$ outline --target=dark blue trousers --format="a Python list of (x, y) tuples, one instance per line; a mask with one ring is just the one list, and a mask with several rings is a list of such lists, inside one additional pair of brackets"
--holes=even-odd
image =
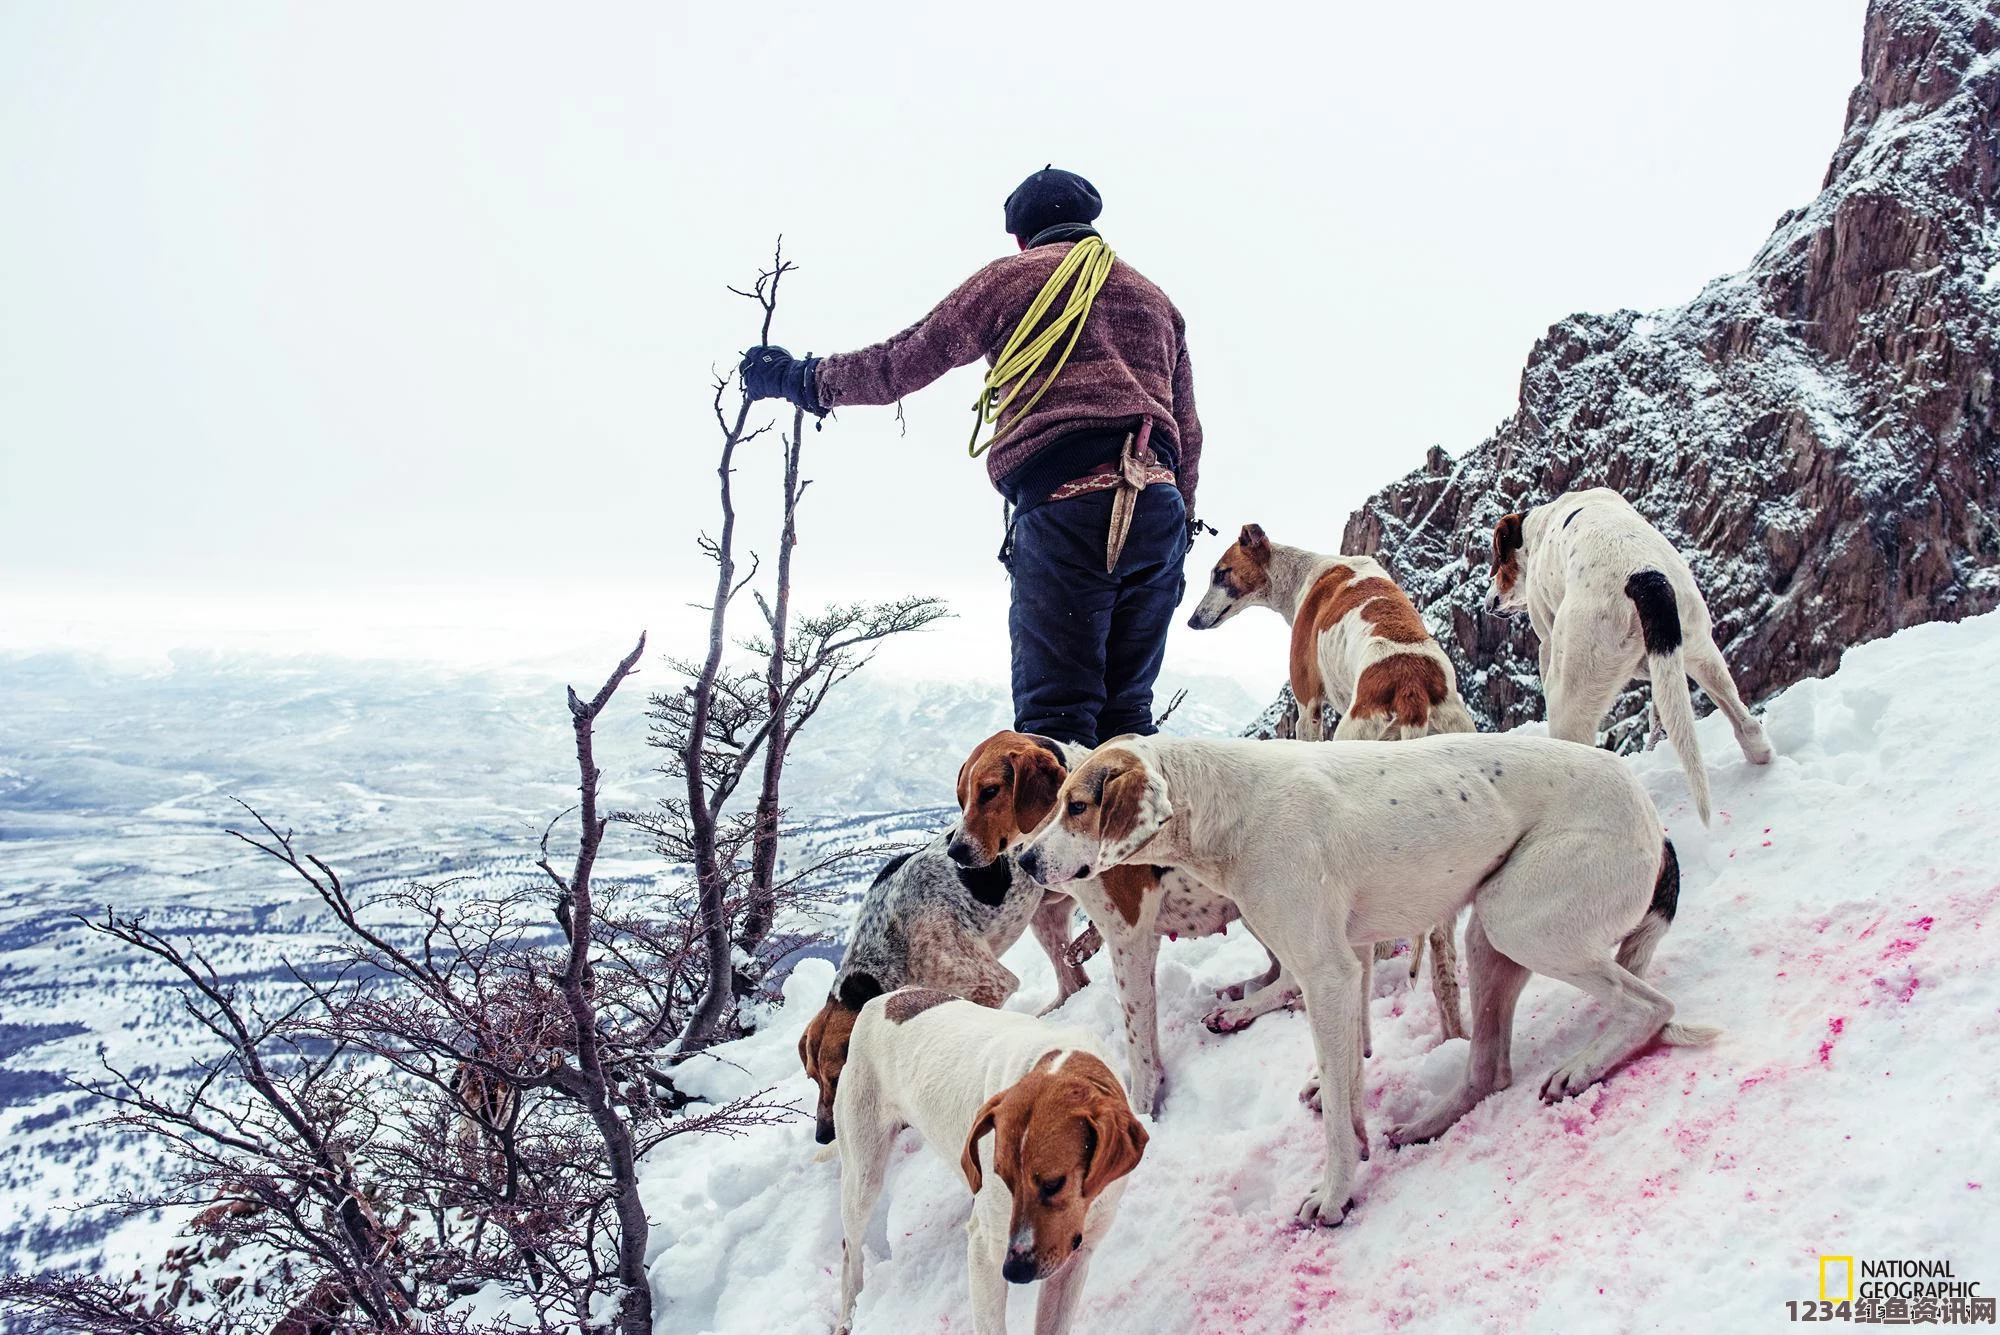
[(1105, 550), (1114, 493), (1108, 490), (1041, 505), (1018, 515), (1012, 533), (1010, 630), (1015, 729), (1089, 746), (1125, 733), (1153, 734), (1153, 686), (1162, 663), (1168, 629), (1185, 589), (1183, 566), (1188, 544), (1185, 505), (1176, 486), (1155, 483), (1138, 496), (1130, 532), (1115, 572), (1105, 572)]

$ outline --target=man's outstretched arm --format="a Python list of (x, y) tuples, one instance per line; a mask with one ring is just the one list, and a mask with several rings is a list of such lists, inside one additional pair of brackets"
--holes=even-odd
[(819, 366), (818, 382), (821, 401), (828, 409), (845, 405), (883, 405), (892, 403), (984, 355), (992, 335), (991, 303), (988, 299), (994, 266), (987, 266), (952, 293), (920, 321), (887, 340), (861, 350), (827, 357)]
[(783, 348), (761, 347), (746, 351), (742, 365), (746, 389), (753, 398), (784, 397), (814, 413), (846, 405), (888, 405), (984, 355), (993, 336), (991, 264), (959, 287), (920, 321), (885, 341), (857, 351), (815, 359), (793, 359)]

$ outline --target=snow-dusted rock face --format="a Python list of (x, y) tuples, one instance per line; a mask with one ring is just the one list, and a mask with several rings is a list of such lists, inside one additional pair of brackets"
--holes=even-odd
[[(1820, 197), (1784, 216), (1749, 266), (1674, 310), (1572, 316), (1553, 327), (1528, 357), (1517, 413), (1458, 462), (1434, 448), (1424, 467), (1377, 493), (1347, 523), (1342, 551), (1376, 554), (1403, 583), (1455, 658), (1463, 694), (1485, 727), (1505, 728), (1543, 714), (1530, 629), (1479, 609), (1490, 528), (1501, 515), (1589, 485), (1616, 487), (1686, 552), (1715, 616), (1717, 637), (1747, 698), (1759, 701), (1793, 681), (1833, 671), (1845, 648), (1919, 622), (1956, 619), (2000, 605), (2000, 473), (1993, 387), (2000, 351), (2000, 20), (1990, 0), (1872, 0), (1866, 23), (1862, 74)], [(1624, 747), (1640, 741), (1636, 690), (1613, 711), (1612, 741)]]

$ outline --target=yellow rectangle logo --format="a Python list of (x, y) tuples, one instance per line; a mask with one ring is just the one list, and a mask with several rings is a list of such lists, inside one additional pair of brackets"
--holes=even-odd
[[(1837, 1256), (1821, 1255), (1819, 1259), (1819, 1295), (1821, 1301), (1843, 1302), (1852, 1300), (1854, 1276), (1854, 1260), (1852, 1256)], [(1841, 1291), (1837, 1293), (1829, 1292), (1829, 1273), (1830, 1269), (1838, 1280)]]

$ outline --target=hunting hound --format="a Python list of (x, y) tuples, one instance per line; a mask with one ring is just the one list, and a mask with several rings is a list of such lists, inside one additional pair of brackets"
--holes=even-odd
[(1490, 608), (1527, 611), (1536, 634), (1550, 736), (1594, 746), (1598, 724), (1628, 681), (1640, 675), (1650, 678), (1655, 724), (1674, 744), (1702, 824), (1710, 820), (1711, 801), (1687, 684), (1690, 673), (1729, 720), (1746, 761), (1766, 765), (1774, 754), (1762, 725), (1741, 698), (1713, 636), (1710, 613), (1681, 554), (1617, 492), (1600, 488), (1571, 493), (1527, 512), (1504, 515), (1493, 531)]
[(865, 1004), (853, 1031), (847, 1074), (838, 1094), (843, 1230), (840, 1331), (848, 1331), (862, 1281), (864, 1236), (884, 1184), (892, 1147), (901, 1128), (914, 1127), (930, 1147), (961, 1170), (974, 1196), (967, 1251), (974, 1329), (979, 1335), (1004, 1335), (1007, 1283), (1042, 1282), (1036, 1312), (1036, 1335), (1060, 1335), (1070, 1329), (1093, 1252), (1114, 1221), (1127, 1176), (1139, 1163), (1149, 1136), (1090, 1036), (1022, 1013), (989, 1010), (932, 989), (899, 990)]
[(1359, 945), (1419, 934), (1471, 904), (1466, 940), (1474, 1023), (1469, 1058), (1459, 1084), (1419, 1118), (1388, 1133), (1392, 1146), (1434, 1138), (1483, 1098), (1511, 1083), (1510, 1042), (1514, 1004), (1530, 972), (1542, 972), (1588, 992), (1610, 1012), (1607, 1028), (1547, 1078), (1541, 1095), (1551, 1101), (1579, 1093), (1654, 1038), (1677, 1044), (1708, 1042), (1715, 1031), (1671, 1023), (1674, 1003), (1640, 976), (1674, 914), (1679, 869), (1646, 794), (1621, 761), (1607, 753), (1534, 736), (1438, 735), (1393, 746), (1128, 736), (1106, 743), (1070, 774), (1058, 796), (1057, 814), (1017, 854), (1024, 872), (1052, 888), (1140, 859), (1184, 868), (1238, 905), (1244, 920), (1301, 985), (1323, 1084), (1327, 1162), (1320, 1182), (1296, 1211), (1301, 1222), (1337, 1224), (1347, 1212), (1366, 1132), (1360, 1103)]
[(1406, 740), (1438, 733), (1475, 731), (1474, 721), (1457, 693), (1453, 666), (1406, 595), (1373, 557), (1320, 554), (1271, 542), (1258, 524), (1248, 524), (1214, 567), (1209, 588), (1187, 623), (1197, 631), (1219, 625), (1247, 606), (1263, 605), (1279, 613), (1291, 627), (1290, 682), (1300, 708), (1299, 739), (1320, 740), (1324, 734), (1324, 714), (1330, 708), (1342, 716), (1332, 735), (1335, 740)]
[(858, 1011), (872, 997), (909, 985), (935, 988), (988, 1007), (999, 1008), (1016, 992), (1020, 979), (999, 960), (1030, 926), (1054, 965), (1058, 992), (1051, 1010), (1089, 980), (1069, 953), (1070, 898), (1049, 894), (1022, 875), (1011, 857), (974, 869), (959, 865), (945, 854), (946, 836), (941, 835), (919, 850), (892, 858), (878, 873), (864, 897), (826, 1004), (809, 1024), (798, 1047), (802, 1063), (818, 1089), (816, 1136), (820, 1144), (830, 1143), (836, 1135), (835, 1098)]
[[(1164, 1097), (1165, 1081), (1159, 1051), (1155, 970), (1161, 936), (1206, 936), (1222, 932), (1238, 916), (1235, 904), (1176, 869), (1143, 864), (1109, 868), (1102, 876), (1079, 879), (1063, 887), (1084, 908), (1100, 937), (1110, 945), (1114, 980), (1125, 1015), (1129, 1084), (1135, 1106), (1157, 1114)], [(961, 768), (957, 789), (962, 815), (950, 834), (949, 855), (963, 866), (976, 869), (1003, 860), (1054, 811), (1056, 796), (1073, 764), (1082, 762), (1089, 750), (1034, 735), (1003, 731), (978, 745)], [(1296, 1004), (1300, 993), (1272, 958), (1266, 974), (1218, 991), (1229, 1002), (1206, 1015), (1204, 1022), (1215, 1033), (1241, 1029), (1266, 1012)]]

